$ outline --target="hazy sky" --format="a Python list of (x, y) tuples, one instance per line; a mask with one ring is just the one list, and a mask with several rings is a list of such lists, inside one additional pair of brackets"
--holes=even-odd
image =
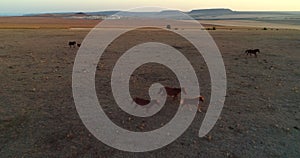
[(154, 6), (173, 9), (179, 9), (184, 11), (188, 11), (193, 9), (216, 8), (229, 8), (234, 10), (243, 11), (300, 11), (300, 0), (105, 0), (40, 0), (0, 0), (0, 14), (20, 14), (29, 13), (52, 12), (57, 12), (80, 11), (90, 11), (113, 10), (126, 10), (137, 7), (148, 6)]

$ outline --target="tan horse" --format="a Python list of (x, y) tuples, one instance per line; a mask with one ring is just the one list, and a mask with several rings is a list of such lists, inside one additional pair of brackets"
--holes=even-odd
[(198, 101), (199, 102), (198, 107), (198, 111), (201, 112), (202, 112), (200, 102), (202, 102), (203, 103), (205, 99), (204, 98), (203, 96), (198, 96), (200, 97), (190, 98), (185, 98), (181, 100), (180, 105), (183, 105), (181, 106), (186, 105), (194, 105), (192, 104)]

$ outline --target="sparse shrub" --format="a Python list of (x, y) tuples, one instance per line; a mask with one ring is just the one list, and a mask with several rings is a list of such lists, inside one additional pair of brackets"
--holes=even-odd
[(206, 28), (206, 30), (216, 30), (216, 27), (211, 27), (213, 28)]
[(268, 30), (265, 26), (263, 29), (264, 30)]
[(167, 29), (171, 29), (171, 25), (167, 25), (166, 27)]

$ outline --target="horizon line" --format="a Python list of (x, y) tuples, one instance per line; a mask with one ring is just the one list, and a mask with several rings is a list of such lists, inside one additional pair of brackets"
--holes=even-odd
[[(119, 9), (110, 9), (112, 10), (107, 10), (89, 11), (48, 11), (42, 12), (44, 11), (39, 12), (17, 13), (18, 12), (12, 13), (7, 12), (1, 13), (0, 11), (0, 16), (26, 16), (31, 15), (48, 14), (60, 14), (77, 13), (87, 13), (104, 12), (135, 12), (133, 11), (123, 9), (117, 10)], [(161, 11), (180, 11), (185, 13), (190, 12), (196, 10), (207, 10), (222, 9), (226, 9), (230, 10), (234, 12), (300, 12), (300, 11), (293, 11), (275, 10), (233, 10), (229, 8), (205, 8), (201, 9), (194, 9), (186, 11), (179, 10), (174, 9), (164, 10)], [(148, 12), (162, 12), (160, 11), (145, 11)], [(143, 12), (142, 10), (141, 12)]]

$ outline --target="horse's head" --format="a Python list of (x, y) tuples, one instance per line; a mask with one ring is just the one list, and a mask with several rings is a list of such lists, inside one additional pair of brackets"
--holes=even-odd
[(205, 98), (203, 96), (199, 96), (199, 101), (204, 102)]
[(255, 51), (260, 53), (260, 49), (256, 49)]

